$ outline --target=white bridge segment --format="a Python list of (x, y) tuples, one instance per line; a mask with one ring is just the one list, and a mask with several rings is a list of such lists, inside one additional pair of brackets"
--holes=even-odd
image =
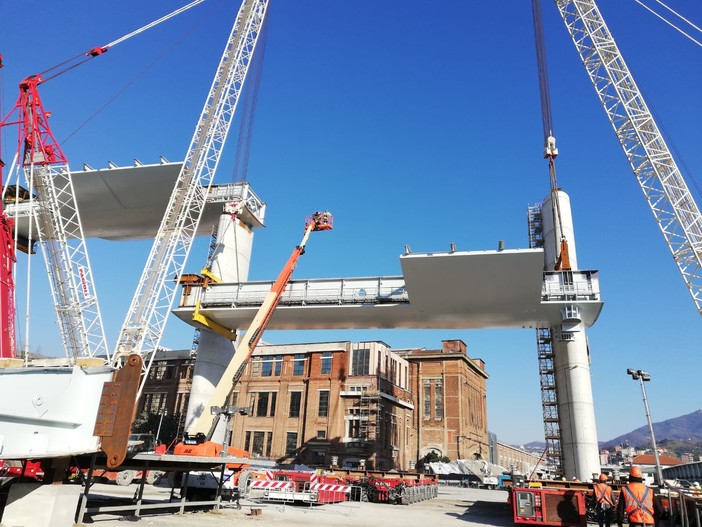
[[(518, 328), (560, 324), (565, 318), (563, 310), (576, 301), (580, 308), (583, 324), (588, 327), (595, 322), (602, 308), (597, 271), (574, 271), (572, 283), (565, 283), (562, 272), (543, 272), (543, 252), (540, 248), (519, 250), (410, 254), (399, 257), (405, 276), (298, 280), (291, 281), (268, 325), (268, 329), (368, 329), (421, 328), (470, 329), (491, 327)], [(200, 287), (192, 287), (187, 295), (183, 293), (175, 315), (192, 325), (192, 315), (196, 302), (201, 301), (200, 312), (212, 320), (228, 328), (245, 328), (255, 315), (273, 282), (259, 282), (211, 284), (205, 291)]]
[[(71, 172), (77, 206), (80, 213), (85, 238), (100, 238), (114, 240), (153, 239), (164, 215), (171, 193), (182, 167), (182, 162), (83, 170)], [(263, 227), (266, 206), (251, 189), (248, 183), (231, 183), (212, 186), (207, 194), (204, 212), (197, 233), (201, 235), (210, 235), (212, 226), (216, 224), (222, 212), (222, 203), (244, 201), (248, 204), (241, 215), (248, 226)], [(25, 238), (29, 236), (29, 213), (35, 202), (31, 200), (4, 203), (6, 215), (16, 220), (18, 234)], [(70, 210), (61, 208), (62, 215), (70, 215)]]

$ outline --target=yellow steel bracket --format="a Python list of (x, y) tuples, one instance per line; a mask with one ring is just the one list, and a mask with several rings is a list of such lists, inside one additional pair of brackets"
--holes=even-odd
[(199, 311), (201, 304), (199, 300), (195, 306), (192, 318), (193, 321), (218, 334), (232, 341), (235, 341), (237, 337), (236, 332), (210, 319)]

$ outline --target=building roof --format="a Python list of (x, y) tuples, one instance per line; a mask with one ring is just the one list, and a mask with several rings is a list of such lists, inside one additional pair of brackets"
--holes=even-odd
[[(632, 463), (635, 465), (655, 465), (655, 457), (651, 454), (645, 454), (634, 457)], [(671, 466), (680, 465), (684, 463), (677, 459), (667, 456), (663, 455), (659, 455), (660, 464), (663, 466)]]

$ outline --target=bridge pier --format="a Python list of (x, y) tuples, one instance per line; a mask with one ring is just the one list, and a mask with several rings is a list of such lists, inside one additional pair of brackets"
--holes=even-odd
[[(577, 478), (581, 481), (587, 481), (600, 472), (599, 453), (590, 372), (590, 359), (584, 325), (581, 319), (581, 307), (577, 301), (572, 271), (562, 271), (563, 296), (558, 300), (561, 305), (561, 323), (552, 325), (554, 364), (557, 392), (564, 474), (567, 479)], [(560, 255), (560, 243), (562, 236), (567, 240), (570, 267), (573, 272), (578, 270), (573, 223), (569, 197), (559, 190), (544, 200), (542, 207), (545, 271), (554, 271)], [(559, 211), (560, 221), (554, 212)], [(569, 287), (574, 290), (569, 295)]]

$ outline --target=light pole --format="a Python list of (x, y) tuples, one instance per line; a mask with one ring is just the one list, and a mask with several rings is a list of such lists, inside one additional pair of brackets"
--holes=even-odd
[(651, 381), (651, 376), (646, 371), (640, 370), (627, 369), (627, 374), (631, 376), (633, 380), (637, 380), (640, 382), (648, 425), (652, 444), (654, 457), (656, 465), (657, 479), (658, 486), (663, 486), (663, 479), (659, 456), (655, 439), (654, 432), (649, 410), (644, 383), (646, 381)]

